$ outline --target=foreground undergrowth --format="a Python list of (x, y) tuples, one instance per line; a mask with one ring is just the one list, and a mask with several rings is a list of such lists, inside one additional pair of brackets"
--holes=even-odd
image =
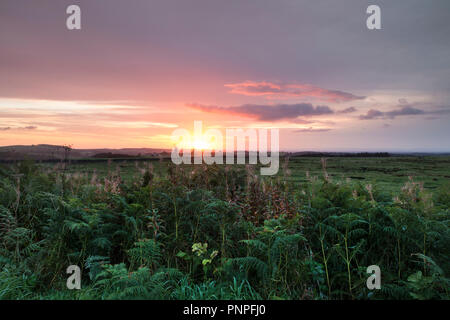
[[(411, 178), (394, 198), (373, 185), (349, 181), (332, 181), (325, 170), (321, 177), (310, 177), (306, 183), (287, 183), (285, 177), (271, 178), (257, 176), (252, 168), (212, 166), (178, 167), (167, 162), (167, 175), (157, 176), (149, 165), (138, 164), (134, 181), (126, 184), (121, 178), (120, 170), (111, 167), (106, 178), (81, 173), (69, 174), (62, 168), (45, 169), (28, 162), (0, 168), (0, 299), (449, 299), (450, 243), (449, 219), (450, 191), (448, 185), (430, 194)], [(70, 265), (78, 265), (82, 270), (82, 290), (68, 290), (66, 268)], [(380, 290), (368, 290), (366, 268), (377, 264), (381, 270), (382, 285)], [(290, 175), (286, 168), (283, 175)]]

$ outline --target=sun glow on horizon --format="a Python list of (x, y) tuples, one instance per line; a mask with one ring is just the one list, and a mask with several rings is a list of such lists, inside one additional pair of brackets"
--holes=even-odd
[(210, 150), (214, 149), (214, 146), (210, 143), (201, 138), (195, 138), (191, 145), (192, 148), (196, 150)]
[(183, 137), (178, 137), (178, 140), (172, 137), (172, 142), (174, 147), (175, 146), (179, 149), (192, 149), (201, 151), (210, 150), (216, 150), (218, 145), (213, 139), (209, 139), (204, 135), (192, 135), (188, 140), (187, 135), (184, 139)]

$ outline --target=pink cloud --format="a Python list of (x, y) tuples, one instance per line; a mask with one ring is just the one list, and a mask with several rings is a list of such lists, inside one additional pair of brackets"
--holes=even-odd
[(364, 99), (365, 97), (358, 96), (342, 91), (325, 89), (315, 86), (307, 84), (291, 83), (279, 83), (263, 81), (258, 82), (252, 81), (245, 81), (245, 82), (230, 84), (226, 84), (225, 86), (231, 89), (231, 93), (249, 96), (264, 96), (272, 98), (304, 98), (332, 102), (346, 102), (356, 100)]

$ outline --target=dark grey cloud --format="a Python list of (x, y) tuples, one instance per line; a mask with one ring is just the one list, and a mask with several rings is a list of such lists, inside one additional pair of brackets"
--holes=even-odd
[(0, 127), (0, 131), (15, 130), (33, 130), (38, 128), (35, 126), (27, 126), (25, 127)]
[[(441, 116), (445, 115), (450, 114), (450, 108), (448, 107), (428, 105), (423, 106), (428, 110), (424, 110), (423, 108), (417, 108), (422, 104), (418, 103), (406, 105), (405, 106), (406, 100), (403, 99), (397, 107), (397, 108), (391, 111), (383, 112), (379, 110), (375, 109), (371, 109), (365, 114), (359, 116), (359, 119), (364, 120), (369, 120), (382, 118), (385, 119), (393, 119), (399, 116), (418, 116), (427, 115), (426, 119), (436, 119), (437, 117), (432, 116)], [(431, 117), (428, 115), (432, 115)]]
[(197, 104), (193, 103), (194, 104), (187, 104), (188, 107), (201, 111), (206, 112), (241, 115), (251, 117), (261, 121), (295, 120), (299, 117), (306, 117), (333, 114), (334, 112), (329, 106), (318, 106), (314, 107), (313, 105), (308, 103), (290, 104), (263, 105), (249, 104), (233, 107), (226, 107)]
[(438, 115), (443, 115), (450, 114), (450, 108), (443, 107), (439, 107), (441, 108), (438, 108), (434, 110), (428, 111), (427, 114)]
[(425, 114), (426, 112), (420, 109), (408, 106), (406, 106), (396, 110), (391, 111), (384, 113), (390, 118), (395, 118), (396, 116), (413, 115), (418, 115)]
[(366, 120), (373, 119), (377, 118), (382, 117), (384, 116), (384, 112), (378, 111), (380, 110), (370, 109), (365, 115), (361, 115), (358, 117), (362, 120)]
[(323, 132), (327, 132), (332, 130), (329, 128), (313, 128), (311, 127), (309, 128), (295, 130), (295, 132), (308, 133)]
[(410, 116), (423, 115), (427, 113), (423, 110), (419, 109), (409, 106), (405, 106), (398, 109), (386, 112), (384, 112), (374, 109), (370, 109), (365, 115), (361, 115), (358, 117), (362, 120), (370, 120), (380, 118), (388, 118), (392, 119), (399, 116)]
[(337, 111), (337, 113), (340, 113), (344, 114), (356, 112), (358, 110), (354, 107), (348, 107), (348, 108), (341, 110)]
[(252, 96), (261, 96), (283, 98), (315, 99), (330, 102), (341, 102), (364, 99), (365, 97), (361, 96), (357, 96), (347, 92), (336, 90), (331, 90), (322, 88), (308, 84), (300, 83), (285, 83), (266, 81), (246, 81), (239, 83), (227, 84), (224, 86), (231, 88), (231, 93)]

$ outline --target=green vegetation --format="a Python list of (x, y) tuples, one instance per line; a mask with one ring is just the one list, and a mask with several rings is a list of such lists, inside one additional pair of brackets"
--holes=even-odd
[[(396, 158), (296, 158), (284, 161), (278, 177), (259, 177), (254, 166), (175, 166), (167, 161), (134, 161), (38, 165), (28, 162), (0, 167), (0, 299), (449, 299), (450, 203), (450, 161), (448, 157)], [(66, 289), (66, 267), (77, 264), (82, 270), (82, 290)], [(368, 290), (366, 267), (377, 264), (381, 269), (382, 290)]]
[[(358, 181), (365, 184), (376, 184), (385, 191), (389, 191), (394, 196), (411, 177), (415, 180), (422, 182), (424, 188), (431, 191), (450, 183), (450, 156), (429, 156), (421, 157), (405, 156), (403, 157), (332, 157), (326, 158), (326, 171), (333, 181)], [(140, 178), (141, 171), (146, 171), (146, 167), (151, 166), (153, 171), (160, 175), (167, 174), (167, 166), (165, 163), (171, 159), (160, 160), (156, 158), (151, 161), (147, 159), (125, 159), (120, 159), (97, 161), (86, 159), (79, 163), (75, 162), (67, 168), (67, 172), (75, 174), (84, 173), (90, 176), (95, 173), (98, 177), (103, 178), (112, 170), (119, 169), (123, 180), (128, 183)], [(308, 176), (323, 176), (323, 164), (320, 157), (292, 157), (287, 161), (281, 161), (281, 167), (287, 166), (290, 173), (286, 174), (286, 170), (280, 170), (278, 176), (291, 182), (305, 183), (309, 181)], [(61, 170), (62, 164), (45, 164), (45, 168), (53, 170)]]

